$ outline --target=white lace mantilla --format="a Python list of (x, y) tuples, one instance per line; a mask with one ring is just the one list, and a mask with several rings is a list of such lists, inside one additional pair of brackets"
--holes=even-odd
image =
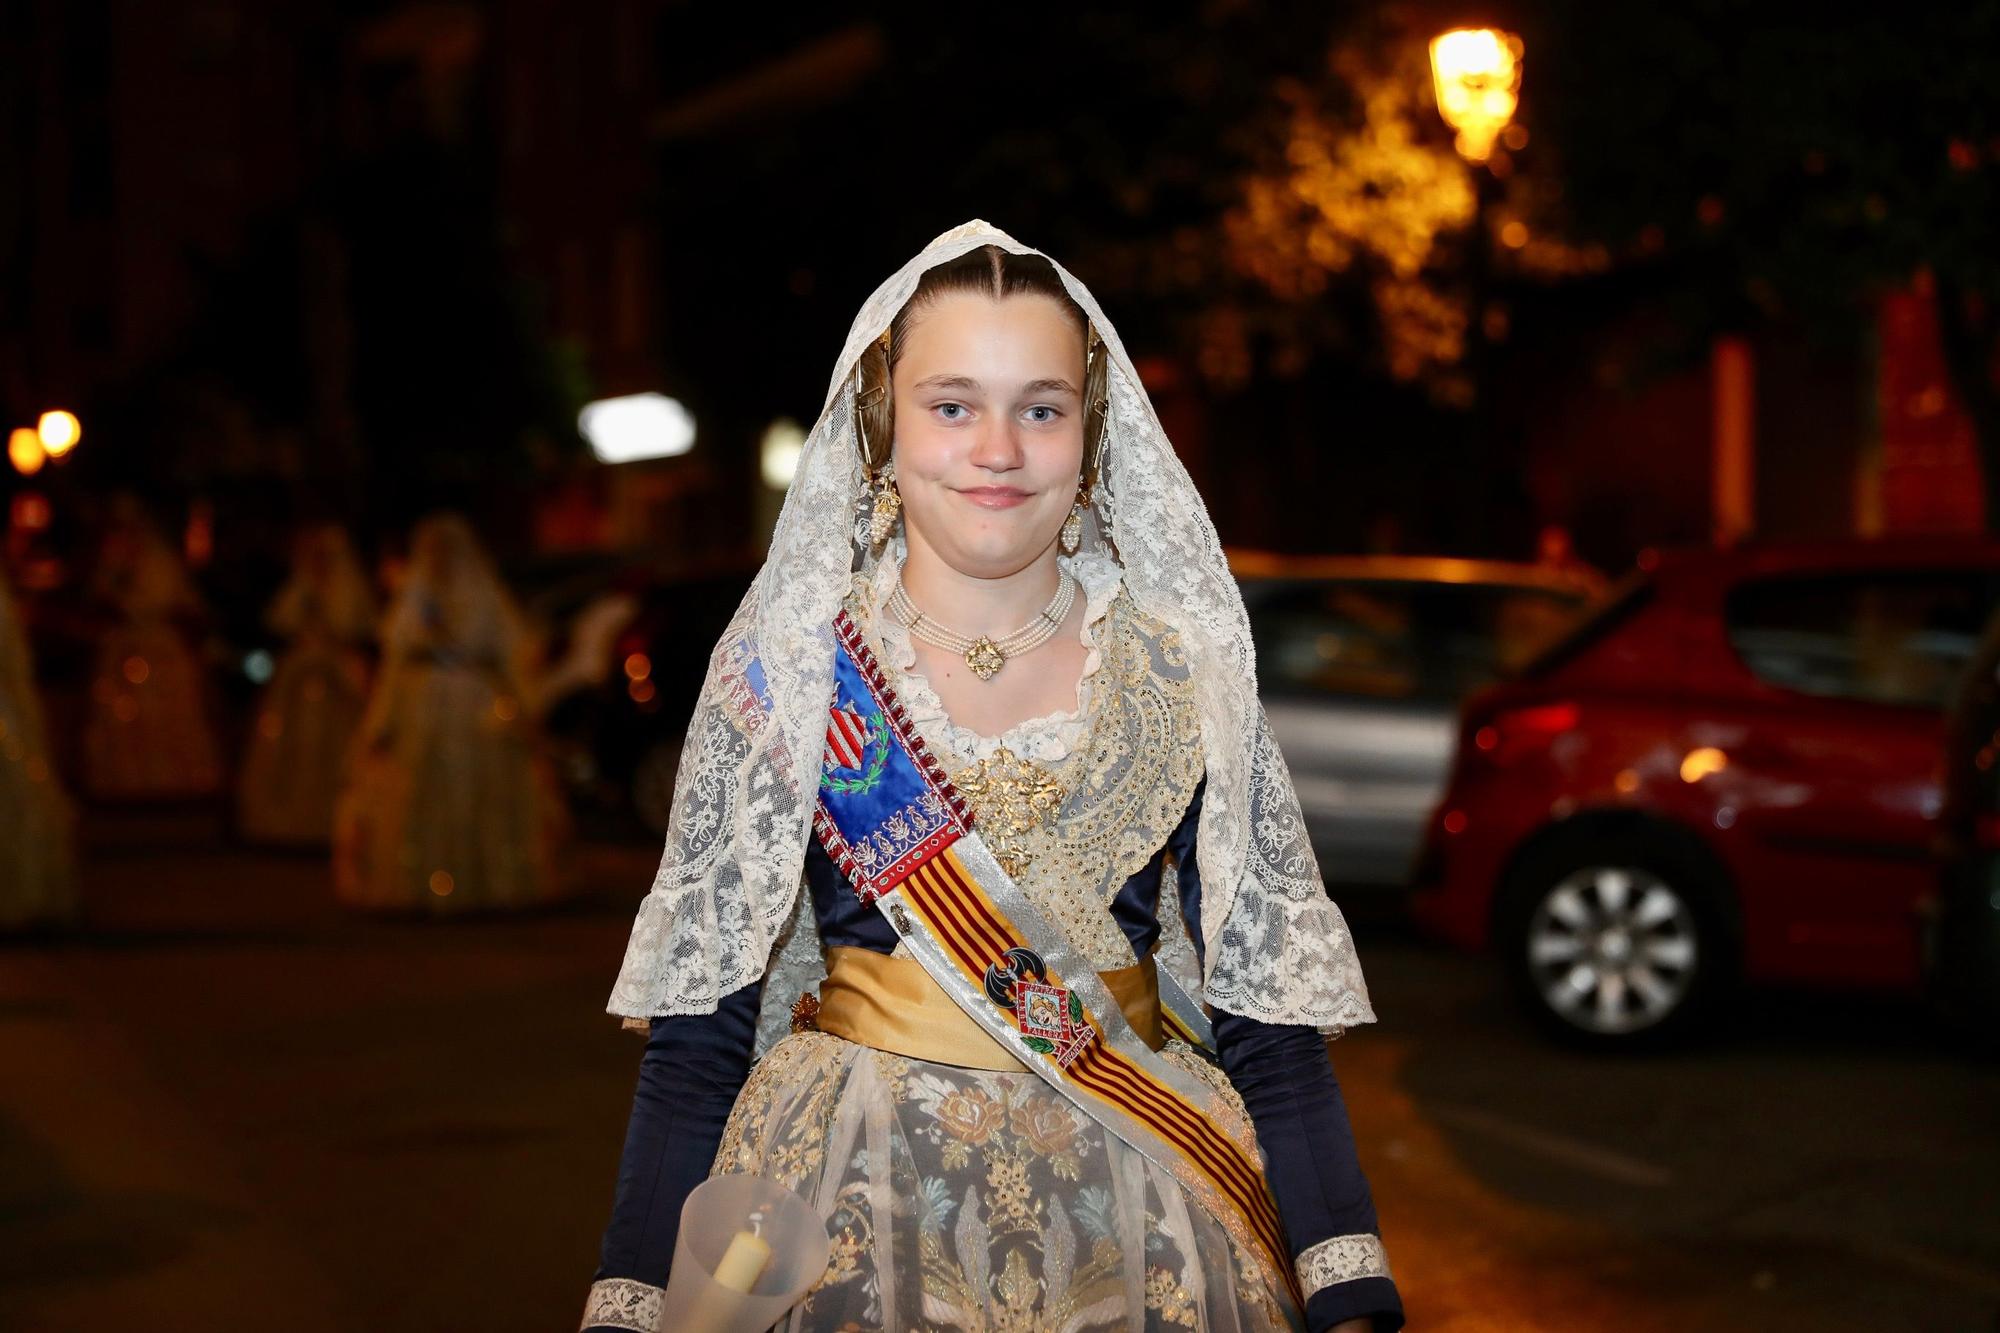
[(1310, 1247), (1298, 1256), (1295, 1266), (1301, 1289), (1307, 1298), (1329, 1286), (1368, 1277), (1391, 1277), (1385, 1251), (1379, 1238), (1370, 1232), (1329, 1238)]
[(627, 1330), (631, 1333), (661, 1333), (659, 1325), (663, 1310), (663, 1289), (629, 1279), (611, 1279), (595, 1282), (591, 1288), (580, 1328), (585, 1330), (599, 1328)]
[[(891, 615), (875, 613), (870, 626), (885, 651), (885, 662), (897, 672), (896, 693), (927, 742), (941, 747), (953, 765), (983, 761), (1003, 747), (1018, 757), (1046, 764), (1060, 762), (1082, 745), (1090, 725), (1093, 684), (1103, 662), (1097, 634), (1124, 580), (1117, 563), (1104, 553), (1084, 551), (1058, 562), (1079, 583), (1085, 606), (1080, 638), (1087, 651), (1073, 708), (1022, 721), (998, 736), (986, 736), (954, 723), (927, 678), (917, 670), (916, 646), (908, 629)], [(894, 588), (902, 555), (900, 539), (879, 563), (866, 585), (871, 608), (881, 608)]]
[[(907, 303), (925, 271), (984, 245), (1033, 253), (1004, 233), (976, 220), (943, 234), (875, 291), (853, 322), (776, 526), (767, 560), (718, 645), (688, 732), (665, 851), (652, 891), (641, 905), (609, 1009), (630, 1019), (713, 1011), (721, 997), (764, 976), (776, 945), (800, 912), (800, 888), (832, 683), (832, 619), (850, 592), (867, 497), (854, 432), (854, 372), (861, 352)], [(1082, 549), (1116, 562), (1136, 608), (1177, 631), (1196, 686), (1206, 785), (1199, 830), (1207, 1000), (1221, 1009), (1273, 1023), (1310, 1025), (1329, 1035), (1373, 1018), (1345, 922), (1324, 891), (1289, 776), (1257, 699), (1255, 660), (1245, 608), (1205, 507), (1158, 421), (1119, 337), (1086, 287), (1058, 266), (1063, 282), (1105, 343), (1109, 397), (1100, 477)]]

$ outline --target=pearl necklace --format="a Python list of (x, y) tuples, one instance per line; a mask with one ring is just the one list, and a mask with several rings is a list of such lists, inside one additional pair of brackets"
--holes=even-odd
[(962, 654), (969, 668), (981, 681), (988, 681), (1002, 669), (1008, 660), (1034, 650), (1050, 640), (1056, 634), (1075, 602), (1077, 584), (1066, 572), (1061, 574), (1058, 589), (1049, 603), (1025, 626), (997, 640), (987, 636), (969, 637), (950, 629), (927, 617), (912, 601), (902, 583), (899, 568), (895, 587), (886, 601), (887, 611), (917, 639), (945, 651)]

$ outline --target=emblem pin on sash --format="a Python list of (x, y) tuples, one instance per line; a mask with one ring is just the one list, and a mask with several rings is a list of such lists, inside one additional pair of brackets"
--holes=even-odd
[(1060, 1067), (1067, 1069), (1095, 1038), (1095, 1029), (1085, 1021), (1082, 1003), (1069, 989), (1048, 982), (1045, 962), (1034, 950), (1018, 947), (1007, 950), (999, 961), (989, 965), (984, 978), (985, 991), (997, 1005), (1012, 1012), (1028, 1049), (1053, 1057)]

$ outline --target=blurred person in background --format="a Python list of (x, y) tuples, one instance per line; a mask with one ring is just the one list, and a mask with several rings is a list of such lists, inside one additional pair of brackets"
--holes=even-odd
[(92, 601), (105, 621), (99, 637), (84, 732), (83, 785), (92, 796), (108, 799), (181, 799), (208, 796), (220, 788), (223, 776), (219, 745), (209, 710), (207, 680), (194, 642), (207, 613), (178, 552), (134, 498), (127, 495), (114, 500), (93, 580)]
[(954, 1328), (1395, 1330), (1403, 1319), (1324, 1038), (1374, 1019), (1347, 926), (1324, 890), (1288, 776), (1257, 701), (1249, 620), (1206, 511), (1109, 325), (1079, 282), (978, 221), (947, 232), (880, 287), (857, 317), (755, 583), (715, 650), (688, 737), (662, 867), (639, 913), (609, 1009), (649, 1035), (585, 1329), (674, 1327), (664, 1308), (684, 1202), (709, 1174), (756, 1173), (799, 1193), (828, 1220), (833, 1263), (781, 1327), (791, 1330)]
[(239, 830), (244, 837), (261, 842), (310, 845), (328, 843), (345, 763), (368, 702), (369, 644), (375, 635), (377, 607), (369, 581), (343, 528), (321, 523), (305, 530), (295, 542), (291, 573), (267, 612), (266, 623), (288, 644), (260, 701), (239, 778)]
[(25, 632), (10, 596), (4, 574), (0, 574), (0, 930), (67, 923), (77, 912), (73, 875), (72, 812), (51, 765)]
[(535, 724), (534, 647), (511, 598), (466, 519), (445, 513), (424, 519), (413, 533), (408, 568), (382, 630), (382, 661), (335, 814), (335, 884), (340, 900), (361, 909), (442, 914), (524, 908), (552, 901), (561, 891), (555, 853), (568, 834), (568, 819)]

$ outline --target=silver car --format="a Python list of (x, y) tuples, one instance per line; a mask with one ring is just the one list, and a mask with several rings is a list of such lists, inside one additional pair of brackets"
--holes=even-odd
[(1405, 883), (1451, 763), (1459, 705), (1469, 694), (1515, 668), (1563, 635), (1601, 594), (1602, 581), (1591, 571), (1489, 561), (1402, 556), (1290, 557), (1233, 551), (1230, 561), (1244, 592), (1258, 657), (1259, 686), (1279, 746), (1288, 762), (1325, 879), (1330, 884), (1385, 886)]

